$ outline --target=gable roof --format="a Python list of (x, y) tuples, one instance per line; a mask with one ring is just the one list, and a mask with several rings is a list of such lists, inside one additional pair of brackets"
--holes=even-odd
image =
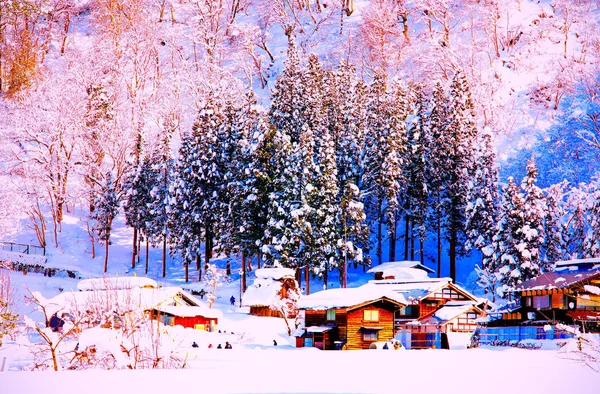
[(201, 316), (209, 318), (218, 318), (223, 316), (222, 312), (218, 310), (209, 308), (205, 306), (187, 306), (165, 305), (161, 305), (153, 309), (160, 312), (175, 316), (184, 317), (192, 317)]
[(395, 261), (391, 262), (387, 262), (376, 266), (369, 269), (366, 273), (373, 273), (382, 272), (385, 277), (387, 273), (393, 274), (393, 272), (399, 269), (419, 269), (424, 271), (428, 273), (433, 273), (434, 271), (422, 264), (418, 261)]
[(178, 287), (164, 287), (155, 289), (135, 287), (136, 288), (121, 290), (108, 290), (63, 292), (50, 299), (44, 298), (39, 292), (35, 292), (34, 295), (46, 309), (48, 316), (50, 316), (57, 312), (68, 312), (83, 311), (95, 305), (98, 306), (118, 308), (120, 306), (127, 308), (137, 308), (141, 310), (147, 310), (167, 305), (194, 306), (204, 306), (205, 303), (189, 293)]
[(455, 302), (451, 301), (446, 303), (440, 308), (430, 314), (419, 319), (420, 323), (425, 324), (439, 324), (443, 325), (468, 312), (474, 310), (479, 313), (483, 313), (483, 311), (474, 304), (475, 303), (470, 301), (462, 302)]
[(535, 278), (526, 281), (516, 286), (514, 290), (516, 292), (531, 290), (559, 289), (568, 288), (591, 279), (596, 279), (600, 278), (600, 270), (591, 270), (589, 271), (557, 271), (545, 273)]
[(554, 264), (555, 270), (577, 268), (582, 269), (580, 268), (584, 268), (593, 269), (600, 268), (600, 258), (588, 258), (584, 259), (575, 259), (559, 261)]
[(382, 287), (371, 286), (373, 287), (362, 286), (357, 288), (339, 288), (320, 291), (300, 298), (298, 305), (299, 309), (322, 310), (340, 308), (353, 308), (358, 307), (384, 299), (400, 305), (407, 305), (406, 299), (403, 295)]

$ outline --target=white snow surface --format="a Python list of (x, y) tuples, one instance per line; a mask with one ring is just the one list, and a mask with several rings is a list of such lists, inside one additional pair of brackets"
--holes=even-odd
[(242, 298), (242, 306), (268, 306), (273, 305), (279, 297), (278, 293), (282, 286), (282, 282), (268, 278), (256, 278), (252, 285), (248, 286)]
[(596, 295), (600, 295), (600, 289), (598, 286), (590, 285), (584, 285), (584, 290), (588, 292)]
[(301, 297), (298, 303), (298, 307), (302, 309), (322, 310), (336, 308), (342, 308), (349, 307), (376, 300), (385, 297), (407, 306), (407, 301), (403, 295), (385, 287), (379, 286), (369, 286), (365, 285), (358, 288), (340, 288), (324, 290)]
[(217, 309), (211, 309), (205, 306), (186, 306), (166, 305), (162, 305), (156, 308), (156, 309), (162, 312), (178, 316), (185, 317), (203, 316), (209, 318), (217, 318), (222, 317), (223, 313)]
[(388, 273), (393, 275), (394, 272), (399, 269), (417, 269), (426, 272), (432, 273), (434, 271), (429, 268), (423, 265), (418, 261), (393, 261), (389, 262), (383, 263), (369, 269), (366, 273), (371, 273), (382, 272), (384, 277), (389, 275)]
[(272, 279), (278, 280), (284, 278), (295, 278), (295, 270), (288, 268), (278, 267), (276, 268), (261, 268), (255, 270), (255, 274), (257, 278)]
[(80, 281), (77, 285), (77, 289), (81, 291), (100, 290), (130, 289), (137, 287), (143, 287), (158, 288), (158, 285), (156, 281), (150, 278), (138, 276), (122, 277), (116, 276), (118, 277), (109, 277), (85, 279)]
[(441, 308), (434, 313), (435, 317), (443, 321), (449, 321), (463, 314), (472, 309), (474, 305), (472, 302), (462, 303), (451, 303), (447, 303)]

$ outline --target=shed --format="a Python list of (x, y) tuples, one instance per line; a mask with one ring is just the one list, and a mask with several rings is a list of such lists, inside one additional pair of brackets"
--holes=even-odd
[(282, 311), (286, 311), (286, 317), (291, 318), (295, 318), (297, 314), (297, 302), (300, 296), (300, 292), (298, 283), (295, 278), (295, 270), (287, 268), (262, 268), (255, 271), (256, 278), (251, 286), (248, 287), (242, 298), (242, 306), (246, 306), (250, 308), (250, 314), (260, 316), (283, 317)]

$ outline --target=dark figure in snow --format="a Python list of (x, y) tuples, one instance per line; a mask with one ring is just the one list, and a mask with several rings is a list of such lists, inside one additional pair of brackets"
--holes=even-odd
[(209, 349), (213, 348), (213, 346), (211, 342), (208, 346)]
[(64, 324), (64, 319), (60, 318), (55, 314), (53, 314), (49, 322), (49, 326), (52, 330), (54, 332), (62, 331), (62, 328)]
[(235, 303), (235, 297), (233, 296), (231, 296), (230, 301), (231, 305), (233, 306)]
[(450, 350), (449, 345), (448, 337), (446, 333), (442, 332), (441, 335), (441, 347), (442, 349), (446, 349)]
[(383, 349), (387, 349), (385, 350), (389, 349), (387, 341), (382, 348)]
[(220, 344), (218, 344), (217, 349), (222, 349), (222, 345)]
[(198, 348), (199, 347), (197, 343), (194, 341), (192, 345), (193, 348)]
[(204, 289), (201, 289), (201, 292), (200, 290), (199, 294), (201, 298), (202, 299), (203, 299), (206, 293)]
[(275, 340), (273, 340), (273, 346), (277, 346), (277, 341)]
[(225, 347), (225, 349), (232, 349), (232, 345), (228, 342), (226, 342)]

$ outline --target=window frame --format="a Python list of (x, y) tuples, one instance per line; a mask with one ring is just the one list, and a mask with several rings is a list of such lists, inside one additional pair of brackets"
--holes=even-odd
[(335, 321), (336, 319), (336, 310), (334, 309), (327, 309), (326, 312), (326, 320), (329, 321)]
[(364, 341), (375, 342), (379, 340), (379, 330), (368, 329), (364, 329), (362, 334), (363, 340)]
[(368, 322), (379, 322), (379, 310), (377, 309), (364, 309), (363, 312), (363, 321)]

